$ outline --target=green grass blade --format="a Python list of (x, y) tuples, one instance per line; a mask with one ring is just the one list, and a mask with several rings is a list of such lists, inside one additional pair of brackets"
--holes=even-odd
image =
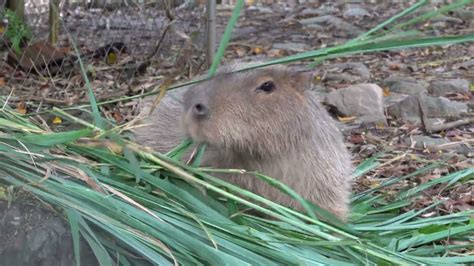
[(209, 77), (214, 75), (221, 60), (224, 55), (225, 50), (231, 38), (232, 31), (236, 23), (241, 12), (241, 10), (244, 4), (244, 0), (237, 0), (231, 16), (227, 25), (224, 32), (214, 59), (208, 73)]
[(92, 129), (84, 129), (64, 132), (55, 133), (35, 134), (28, 134), (16, 135), (16, 138), (20, 141), (42, 146), (51, 146), (59, 144), (70, 143), (80, 138), (89, 136), (92, 132)]
[(79, 266), (81, 265), (80, 260), (80, 241), (79, 243), (80, 238), (79, 233), (79, 229), (78, 216), (76, 211), (72, 209), (66, 207), (65, 212), (67, 215), (69, 221), (71, 232), (73, 243), (74, 252), (75, 260), (76, 265)]

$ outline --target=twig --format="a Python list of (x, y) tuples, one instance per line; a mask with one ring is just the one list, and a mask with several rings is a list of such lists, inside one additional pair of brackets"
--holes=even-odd
[(457, 146), (463, 144), (474, 143), (474, 139), (467, 139), (465, 140), (452, 142), (441, 144), (434, 147), (437, 149), (446, 149), (450, 147)]
[(425, 125), (425, 128), (428, 133), (433, 133), (441, 131), (448, 129), (454, 128), (462, 125), (473, 124), (474, 122), (474, 118), (465, 118), (460, 120), (438, 125)]

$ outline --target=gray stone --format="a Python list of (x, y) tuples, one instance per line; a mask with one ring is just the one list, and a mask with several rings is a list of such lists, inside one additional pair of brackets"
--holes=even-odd
[(255, 27), (251, 26), (245, 26), (247, 27), (237, 28), (236, 28), (232, 34), (232, 39), (236, 40), (239, 39), (244, 38), (248, 38), (249, 36), (250, 35), (255, 33), (258, 31)]
[(474, 58), (473, 60), (469, 60), (464, 62), (460, 65), (460, 69), (461, 68), (468, 70), (471, 70), (471, 72), (474, 67)]
[(319, 16), (331, 14), (335, 13), (339, 11), (337, 8), (328, 6), (329, 7), (311, 8), (307, 8), (303, 9), (299, 15), (302, 16)]
[(274, 9), (273, 11), (270, 7), (258, 6), (257, 5), (256, 10), (261, 13), (272, 14), (274, 13)]
[(428, 83), (424, 81), (414, 79), (410, 77), (394, 76), (390, 76), (382, 82), (384, 87), (388, 87), (390, 92), (392, 92), (413, 95), (417, 95), (421, 93), (423, 94), (427, 92)]
[(321, 26), (323, 25), (315, 24), (309, 24), (307, 25), (306, 26), (306, 27), (312, 30), (317, 32), (321, 32), (324, 31), (325, 27)]
[(371, 17), (370, 13), (369, 13), (364, 9), (360, 7), (356, 6), (352, 7), (350, 7), (346, 9), (347, 10), (343, 13), (343, 17), (348, 18), (356, 18)]
[(300, 20), (300, 23), (304, 25), (313, 24), (331, 24), (336, 23), (342, 21), (342, 20), (334, 16), (330, 15), (325, 15), (323, 16), (318, 16), (304, 19)]
[(354, 37), (358, 35), (362, 32), (358, 27), (352, 25), (337, 17), (330, 15), (325, 15), (323, 16), (319, 16), (300, 20), (299, 22), (304, 25), (317, 24), (323, 26), (328, 26), (332, 28), (334, 36), (340, 36), (344, 37), (346, 36), (350, 37)]
[(469, 85), (470, 85), (469, 81), (468, 81), (464, 79), (453, 79), (449, 80), (443, 80), (433, 81), (429, 89), (430, 93), (435, 96), (445, 96), (446, 94), (453, 93), (468, 93), (469, 91)]
[(474, 111), (474, 98), (472, 98), (467, 104), (469, 109), (473, 109)]
[(468, 107), (467, 103), (458, 102), (452, 101), (446, 98), (442, 97), (434, 97), (426, 95), (419, 95), (420, 105), (423, 113), (426, 118), (455, 118), (468, 111)]
[(473, 21), (474, 19), (474, 10), (454, 10), (453, 12), (454, 16), (455, 16), (465, 21)]
[(315, 85), (313, 85), (312, 88), (309, 92), (315, 96), (319, 102), (324, 102), (325, 99), (328, 94), (327, 90), (324, 86), (317, 84)]
[(329, 105), (335, 107), (339, 112), (345, 116), (354, 116), (358, 117), (359, 122), (369, 123), (374, 122), (382, 122), (386, 123), (383, 106), (383, 91), (378, 85), (365, 83), (366, 84), (360, 84), (354, 85), (331, 92), (327, 96), (325, 102)]
[(309, 49), (309, 46), (303, 43), (294, 43), (290, 42), (288, 43), (277, 43), (273, 44), (272, 48), (275, 49), (280, 49), (297, 52), (301, 52), (305, 51)]
[(384, 98), (385, 106), (388, 115), (403, 122), (420, 123), (421, 121), (421, 115), (418, 100), (416, 97), (410, 95), (398, 94), (392, 94)]
[(352, 82), (350, 83), (359, 82), (364, 82), (369, 81), (371, 75), (370, 71), (367, 66), (362, 63), (352, 62), (346, 63), (339, 63), (330, 65), (324, 69), (326, 70), (325, 80), (329, 81), (344, 82)]
[(452, 17), (450, 16), (440, 15), (435, 17), (431, 20), (434, 22), (443, 22), (453, 24), (462, 24), (463, 22), (463, 20), (459, 18)]

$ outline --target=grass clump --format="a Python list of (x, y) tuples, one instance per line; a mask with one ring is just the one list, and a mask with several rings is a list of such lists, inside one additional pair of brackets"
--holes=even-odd
[[(472, 238), (474, 230), (473, 210), (432, 217), (422, 217), (424, 213), (436, 207), (439, 201), (421, 210), (401, 211), (426, 190), (440, 185), (447, 189), (473, 183), (474, 167), (457, 171), (412, 188), (406, 188), (389, 198), (383, 196), (383, 188), (409, 178), (429, 172), (444, 162), (432, 163), (410, 174), (385, 181), (377, 186), (353, 195), (351, 221), (347, 224), (318, 220), (309, 206), (307, 214), (296, 212), (214, 177), (211, 170), (184, 164), (178, 160), (181, 154), (190, 143), (186, 142), (167, 154), (150, 153), (118, 134), (119, 128), (100, 117), (95, 99), (87, 81), (95, 124), (69, 116), (62, 110), (52, 110), (72, 122), (82, 125), (82, 129), (65, 132), (51, 132), (33, 119), (21, 116), (8, 107), (6, 98), (0, 99), (0, 177), (3, 184), (27, 191), (49, 203), (66, 216), (71, 228), (76, 254), (79, 254), (79, 236), (91, 246), (101, 265), (133, 265), (137, 256), (154, 264), (252, 265), (256, 264), (343, 265), (363, 264), (367, 265), (464, 264), (474, 262), (474, 257), (467, 252), (473, 249)], [(386, 26), (424, 5), (426, 1), (421, 2), (352, 41), (341, 45), (295, 55), (264, 63), (254, 67), (309, 59), (317, 61), (332, 57), (364, 52), (472, 41), (474, 35), (412, 38), (409, 31), (399, 31), (436, 15), (431, 12), (384, 30)], [(381, 167), (378, 155), (361, 163), (357, 168), (356, 177)], [(277, 185), (291, 195), (291, 190), (269, 177), (256, 176)], [(224, 40), (210, 72), (211, 76), (223, 54)], [(222, 38), (228, 41), (235, 17)], [(234, 13), (239, 14), (240, 0)], [(76, 263), (80, 265), (80, 257), (76, 255)], [(458, 7), (467, 1), (457, 1)], [(271, 220), (255, 214), (265, 214)], [(241, 210), (252, 209), (252, 214)]]

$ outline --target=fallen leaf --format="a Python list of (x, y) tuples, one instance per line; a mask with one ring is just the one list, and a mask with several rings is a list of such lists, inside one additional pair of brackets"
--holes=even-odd
[(270, 57), (279, 57), (284, 56), (285, 52), (283, 50), (279, 49), (272, 49), (268, 51), (267, 54)]
[(264, 51), (263, 47), (259, 46), (255, 47), (253, 47), (252, 51), (254, 55), (258, 55), (264, 52)]
[(108, 53), (107, 58), (107, 63), (110, 64), (115, 64), (117, 61), (118, 56), (117, 55), (115, 52), (112, 51)]
[(362, 134), (352, 134), (350, 137), (349, 142), (354, 143), (352, 144), (357, 144), (364, 143), (365, 141), (364, 136), (363, 138)]
[(155, 98), (152, 106), (150, 110), (149, 115), (151, 115), (161, 100), (165, 95), (169, 87), (173, 84), (174, 80), (172, 79), (166, 79), (160, 87), (160, 91), (159, 95)]
[(0, 86), (5, 86), (5, 82), (4, 78), (0, 78)]
[(384, 87), (383, 90), (383, 96), (386, 97), (390, 95), (390, 91), (389, 87)]
[(376, 123), (375, 124), (375, 128), (378, 129), (384, 129), (386, 126), (384, 122), (378, 122)]
[(114, 111), (113, 114), (114, 119), (116, 122), (117, 123), (121, 123), (124, 119), (123, 115), (119, 112), (118, 111)]
[(337, 116), (338, 120), (343, 123), (351, 122), (352, 121), (358, 118), (354, 116), (347, 117), (343, 117)]
[(60, 117), (56, 116), (56, 118), (55, 116), (52, 122), (54, 124), (61, 124), (62, 123), (62, 119)]
[(246, 53), (247, 52), (245, 48), (241, 47), (234, 47), (234, 50), (238, 57), (243, 57)]
[(24, 101), (21, 101), (17, 104), (16, 111), (21, 114), (25, 114), (27, 113), (26, 104)]
[(376, 180), (372, 180), (369, 187), (373, 189), (374, 188), (378, 188), (376, 187), (380, 186), (380, 182)]
[(401, 67), (400, 64), (396, 63), (389, 63), (388, 66), (390, 70), (400, 70)]

